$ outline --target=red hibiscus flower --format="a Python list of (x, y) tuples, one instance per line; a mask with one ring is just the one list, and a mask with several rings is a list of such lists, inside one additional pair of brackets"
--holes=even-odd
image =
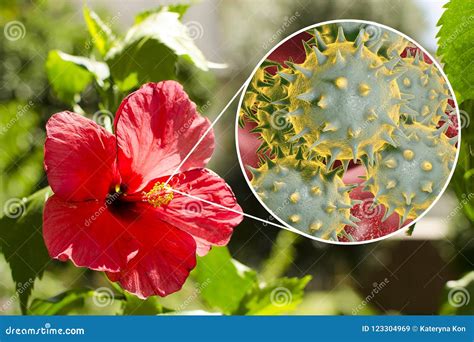
[[(73, 112), (59, 112), (48, 120), (44, 163), (49, 183), (55, 194), (47, 201), (44, 212), (43, 235), (50, 256), (63, 261), (70, 260), (77, 266), (105, 272), (110, 280), (119, 282), (123, 288), (141, 298), (156, 295), (164, 296), (179, 290), (196, 264), (196, 254), (203, 255), (214, 245), (221, 246), (228, 243), (234, 227), (242, 220), (241, 210), (230, 187), (218, 176), (204, 167), (210, 158), (214, 148), (214, 136), (210, 131), (167, 185), (168, 180), (210, 125), (209, 121), (198, 114), (195, 106), (179, 84), (173, 81), (146, 84), (123, 100), (115, 116), (114, 135), (87, 118)], [(218, 204), (234, 211), (215, 206), (195, 198)]]

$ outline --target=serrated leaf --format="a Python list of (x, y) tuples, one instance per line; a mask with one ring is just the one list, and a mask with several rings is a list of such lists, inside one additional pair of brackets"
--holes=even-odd
[(200, 293), (202, 298), (212, 309), (216, 309), (226, 314), (232, 314), (239, 306), (241, 301), (246, 295), (257, 283), (256, 272), (235, 260), (233, 260), (227, 248), (223, 247), (214, 247), (207, 255), (198, 259), (197, 266), (192, 275), (199, 284)]
[(441, 309), (440, 314), (445, 315), (474, 315), (474, 271), (471, 271), (463, 276), (461, 279), (448, 281), (445, 287), (443, 304)]
[(203, 70), (208, 70), (207, 62), (202, 53), (195, 45), (188, 33), (187, 27), (179, 21), (179, 13), (167, 11), (164, 7), (161, 11), (147, 15), (143, 20), (132, 26), (123, 40), (110, 50), (105, 58), (110, 67), (111, 73), (115, 81), (121, 90), (125, 92), (143, 83), (159, 81), (176, 78), (176, 63), (179, 57), (188, 60), (197, 67)]
[(445, 64), (444, 69), (456, 93), (459, 104), (466, 99), (474, 99), (474, 87), (471, 86), (474, 84), (474, 73), (471, 61), (474, 61), (474, 50), (471, 43), (474, 39), (474, 1), (452, 0), (445, 5), (446, 9), (439, 21), (437, 26), (441, 26), (437, 36), (439, 37), (437, 53)]
[(113, 44), (116, 38), (111, 29), (108, 25), (104, 23), (97, 13), (91, 10), (87, 6), (83, 6), (83, 13), (86, 24), (88, 28), (89, 33), (91, 37), (91, 41), (97, 49), (102, 56), (106, 56), (105, 55)]
[(304, 293), (304, 289), (309, 281), (311, 280), (311, 276), (306, 276), (302, 278), (280, 278), (254, 288), (252, 292), (246, 296), (236, 314), (243, 315), (272, 315), (285, 314), (295, 310), (297, 306), (301, 303)]
[(70, 104), (79, 102), (80, 95), (91, 82), (95, 80), (99, 86), (103, 86), (105, 81), (110, 75), (107, 64), (84, 57), (70, 55), (58, 50), (53, 50), (49, 52), (46, 64), (47, 73), (49, 81), (58, 97), (63, 101)]
[(94, 295), (94, 291), (87, 289), (75, 289), (66, 291), (58, 295), (48, 299), (34, 299), (29, 307), (28, 312), (31, 315), (63, 315), (67, 314), (72, 310), (80, 308), (84, 306), (85, 299)]
[(20, 301), (20, 305), (23, 313), (25, 313), (29, 296), (33, 288), (35, 279), (42, 277), (45, 267), (51, 261), (45, 246), (42, 234), (42, 216), (44, 204), (47, 199), (52, 193), (49, 187), (38, 191), (29, 197), (24, 199), (14, 199), (10, 202), (6, 202), (0, 221), (0, 242), (1, 250), (11, 269), (12, 277), (15, 282)]

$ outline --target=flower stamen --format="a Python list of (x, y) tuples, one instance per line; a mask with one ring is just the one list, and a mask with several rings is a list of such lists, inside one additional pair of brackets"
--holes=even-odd
[(152, 189), (147, 192), (143, 192), (143, 199), (147, 201), (156, 208), (162, 205), (166, 205), (173, 199), (174, 195), (172, 191), (170, 186), (165, 184), (166, 183), (157, 182)]

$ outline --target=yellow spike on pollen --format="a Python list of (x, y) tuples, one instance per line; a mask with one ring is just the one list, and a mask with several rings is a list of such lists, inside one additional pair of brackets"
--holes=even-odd
[(291, 194), (289, 198), (292, 203), (296, 203), (300, 200), (300, 196), (298, 192), (295, 192)]
[(376, 120), (378, 117), (378, 116), (375, 111), (374, 109), (371, 109), (367, 115), (367, 121), (371, 122), (372, 121)]
[(407, 77), (403, 79), (403, 82), (404, 86), (409, 87), (411, 84), (411, 82), (409, 78)]
[(428, 106), (426, 105), (425, 104), (422, 108), (421, 113), (422, 116), (425, 116), (429, 114), (430, 112), (430, 110)]
[(327, 107), (327, 103), (324, 95), (321, 95), (321, 96), (318, 101), (316, 105), (322, 109), (328, 108)]
[(387, 182), (386, 189), (391, 189), (395, 187), (396, 186), (396, 182), (395, 180), (391, 180)]
[(411, 205), (411, 202), (413, 198), (416, 195), (413, 193), (409, 193), (409, 194), (405, 192), (403, 192), (402, 195), (404, 196), (406, 205)]
[(392, 159), (389, 159), (384, 162), (385, 166), (392, 169), (396, 167), (397, 167), (397, 163), (395, 159), (391, 158)]
[(356, 130), (355, 132), (352, 128), (349, 127), (347, 130), (347, 136), (350, 138), (354, 138), (358, 136), (360, 132), (361, 131)]
[(366, 84), (365, 83), (361, 83), (360, 85), (359, 83), (359, 92), (361, 96), (366, 96), (368, 95), (370, 91), (370, 87)]
[(312, 194), (315, 195), (320, 195), (321, 193), (321, 189), (317, 186), (313, 186), (311, 189)]
[(332, 203), (328, 203), (326, 207), (326, 211), (327, 213), (331, 213), (336, 209), (338, 208), (333, 204)]
[(414, 152), (412, 150), (408, 149), (407, 149), (403, 151), (403, 157), (407, 160), (409, 161), (413, 159), (414, 157)]
[(421, 189), (425, 192), (432, 193), (433, 190), (432, 189), (433, 182), (425, 182), (427, 183), (423, 184)]
[(289, 218), (290, 222), (294, 223), (298, 223), (301, 219), (301, 217), (299, 215), (295, 214), (293, 216), (292, 214)]
[(343, 77), (338, 77), (337, 79), (336, 77), (335, 83), (336, 87), (340, 89), (344, 89), (347, 88), (348, 83), (347, 78)]
[(312, 223), (311, 224), (309, 227), (310, 232), (313, 233), (319, 230), (322, 226), (322, 222), (320, 221), (316, 221)]
[(273, 184), (273, 191), (276, 192), (277, 192), (282, 189), (285, 185), (285, 183), (283, 182), (278, 181), (274, 181)]
[(424, 161), (421, 166), (422, 170), (427, 171), (431, 171), (432, 169), (432, 164), (428, 161)]
[(324, 132), (333, 131), (337, 131), (338, 127), (333, 124), (329, 122), (329, 123), (326, 124), (322, 130)]

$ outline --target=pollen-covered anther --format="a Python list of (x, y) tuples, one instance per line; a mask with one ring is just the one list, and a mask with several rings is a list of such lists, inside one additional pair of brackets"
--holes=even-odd
[(431, 171), (432, 169), (432, 164), (428, 161), (424, 161), (421, 166), (422, 170), (427, 171)]
[(143, 192), (143, 199), (155, 207), (159, 207), (163, 205), (166, 205), (170, 203), (174, 196), (172, 188), (164, 183), (158, 182), (147, 192)]
[(336, 77), (335, 83), (336, 87), (340, 89), (344, 89), (347, 88), (348, 82), (347, 78), (343, 77), (338, 77), (337, 79)]
[(407, 149), (403, 151), (403, 157), (407, 160), (409, 161), (413, 159), (414, 157), (414, 152), (412, 150), (408, 149)]

